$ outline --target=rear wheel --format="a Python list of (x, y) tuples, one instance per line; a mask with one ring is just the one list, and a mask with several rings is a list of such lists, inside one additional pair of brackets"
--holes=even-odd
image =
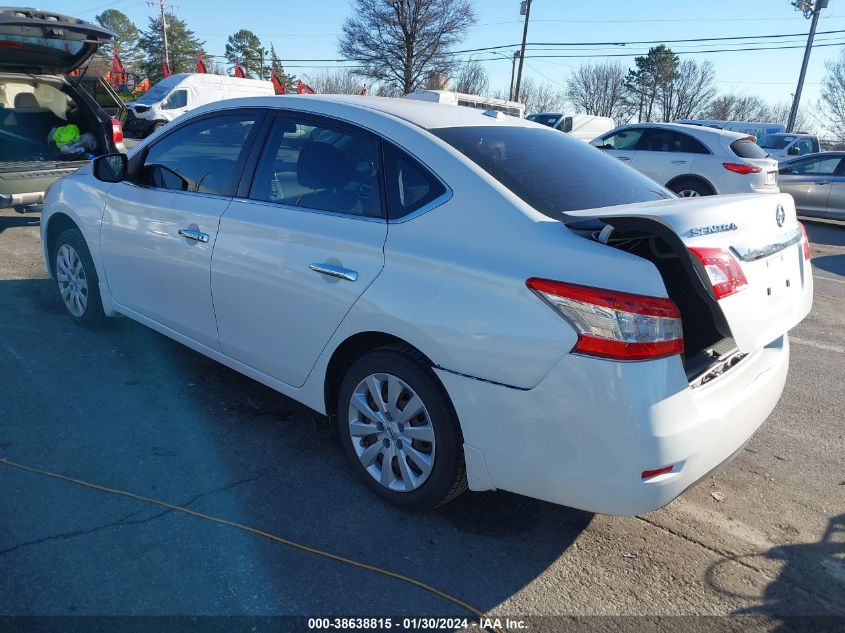
[(714, 195), (714, 191), (707, 184), (695, 179), (683, 179), (671, 184), (668, 188), (674, 192), (680, 197), (696, 197)]
[(88, 327), (98, 327), (105, 323), (106, 319), (100, 297), (97, 274), (89, 250), (82, 234), (77, 228), (63, 230), (57, 238), (54, 246), (52, 258), (57, 286), (63, 304), (74, 321)]
[(341, 439), (351, 464), (368, 486), (384, 499), (400, 507), (417, 510), (430, 509), (445, 503), (461, 494), (467, 488), (463, 449), (463, 441), (458, 421), (447, 393), (421, 354), (405, 346), (388, 346), (367, 353), (351, 366), (341, 384), (338, 406), (338, 422)]

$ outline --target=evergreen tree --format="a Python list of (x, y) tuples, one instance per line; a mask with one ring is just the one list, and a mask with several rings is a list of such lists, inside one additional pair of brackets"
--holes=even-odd
[(661, 100), (668, 98), (670, 93), (668, 89), (675, 80), (678, 74), (679, 57), (669, 48), (662, 44), (650, 49), (647, 55), (636, 57), (635, 62), (636, 68), (629, 70), (626, 80), (626, 86), (632, 108), (637, 112), (639, 121), (652, 121), (661, 118), (663, 112), (669, 109)]
[(262, 67), (265, 51), (261, 44), (260, 39), (251, 31), (244, 28), (229, 36), (225, 48), (225, 58), (234, 66), (237, 61), (247, 77), (255, 76), (261, 79), (265, 79), (266, 69)]
[[(269, 54), (269, 58), (270, 70), (274, 70), (277, 76), (283, 83), (288, 94), (296, 92), (296, 76), (286, 73), (282, 64), (281, 60), (276, 51), (272, 42), (271, 42)], [(269, 70), (267, 79), (269, 79)]]
[[(115, 33), (114, 45), (117, 45), (118, 53), (125, 66), (131, 70), (137, 69), (143, 59), (143, 55), (139, 47), (139, 31), (132, 21), (121, 11), (114, 9), (109, 9), (94, 17), (97, 23)], [(111, 58), (113, 51), (113, 44), (102, 46), (101, 53)]]
[[(200, 40), (192, 30), (188, 28), (185, 22), (171, 13), (166, 13), (168, 45), (171, 73), (195, 72), (197, 52), (201, 52), (206, 60), (211, 59), (204, 50), (205, 42)], [(149, 19), (148, 29), (140, 34), (139, 45), (144, 55), (144, 60), (141, 67), (145, 76), (149, 77), (152, 82), (156, 82), (162, 78), (162, 67), (164, 59), (164, 46), (161, 25), (161, 17), (157, 16)]]

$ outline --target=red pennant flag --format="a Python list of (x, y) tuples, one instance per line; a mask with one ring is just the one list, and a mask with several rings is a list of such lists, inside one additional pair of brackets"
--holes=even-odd
[(197, 58), (196, 73), (207, 73), (208, 71), (201, 52), (197, 52)]
[(136, 85), (134, 92), (144, 92), (144, 93), (150, 89), (150, 82), (149, 78), (144, 78), (141, 82)]
[(309, 86), (300, 80), (297, 80), (297, 94), (315, 94), (315, 91)]
[(172, 74), (169, 65), (168, 61), (165, 60), (162, 65), (162, 72), (164, 77), (168, 77)]
[(271, 72), (271, 76), (270, 78), (276, 95), (282, 94), (286, 94), (286, 88), (283, 82), (279, 78), (276, 73), (274, 68)]
[(369, 94), (368, 88), (366, 84), (365, 83), (362, 89), (359, 94), (362, 96), (368, 96)]
[(109, 79), (107, 80), (115, 89), (119, 90), (124, 87), (127, 81), (127, 72), (123, 63), (120, 59), (118, 53), (118, 47), (115, 45), (113, 49), (112, 70)]
[(234, 76), (236, 77), (245, 78), (246, 76), (238, 60), (236, 60), (235, 65)]

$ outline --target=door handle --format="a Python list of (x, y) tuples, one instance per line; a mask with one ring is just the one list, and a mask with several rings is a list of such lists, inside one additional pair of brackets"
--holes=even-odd
[(673, 164), (687, 164), (688, 161), (684, 160), (675, 160), (670, 162)]
[(621, 161), (629, 161), (632, 159), (629, 157), (620, 156), (616, 158)]
[(202, 243), (207, 243), (209, 240), (209, 235), (198, 230), (192, 229), (181, 229), (178, 231), (178, 235), (185, 238), (201, 242)]
[(829, 181), (823, 180), (818, 180), (820, 181), (815, 181), (815, 184), (820, 185), (824, 185), (829, 184)]
[(329, 264), (322, 263), (313, 263), (308, 266), (312, 271), (332, 277), (342, 279), (349, 281), (356, 281), (358, 277), (358, 273), (356, 271)]

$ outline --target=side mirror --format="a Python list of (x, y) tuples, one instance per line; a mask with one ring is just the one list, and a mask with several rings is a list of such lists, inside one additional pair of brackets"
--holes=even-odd
[(793, 146), (788, 149), (787, 154), (792, 156), (796, 156), (801, 154), (800, 149), (798, 146)]
[(116, 183), (125, 179), (128, 171), (128, 164), (127, 155), (120, 153), (114, 153), (101, 156), (94, 159), (93, 164), (93, 174), (98, 180), (109, 183)]

